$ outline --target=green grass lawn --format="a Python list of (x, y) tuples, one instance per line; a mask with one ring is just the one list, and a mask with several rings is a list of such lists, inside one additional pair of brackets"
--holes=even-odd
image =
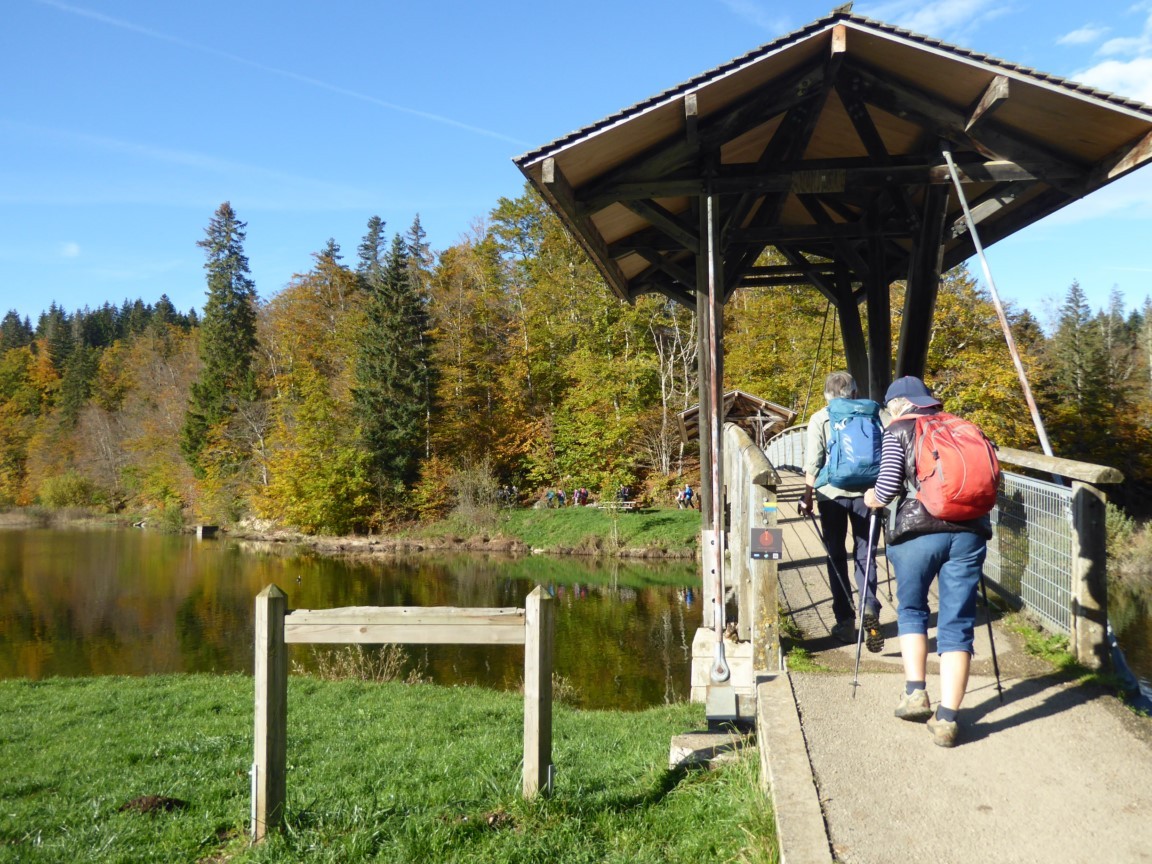
[[(362, 862), (728, 862), (777, 861), (771, 810), (758, 787), (756, 754), (716, 770), (667, 771), (670, 737), (703, 726), (702, 706), (681, 704), (632, 713), (582, 711), (556, 705), (553, 746), (557, 775), (554, 796), (530, 802), (521, 800), (522, 698), (484, 689), (318, 680), (293, 675), (289, 687), (287, 810), (284, 830), (257, 848), (248, 844), (253, 685), (249, 677), (199, 675), (0, 682), (0, 862)], [(144, 795), (166, 796), (188, 802), (180, 809), (146, 814), (120, 808)]]
[(562, 509), (515, 509), (500, 512), (499, 531), (522, 540), (533, 548), (599, 551), (611, 551), (617, 548), (660, 550), (673, 553), (694, 551), (697, 545), (701, 524), (699, 511), (663, 509), (613, 512), (592, 507), (570, 507)]

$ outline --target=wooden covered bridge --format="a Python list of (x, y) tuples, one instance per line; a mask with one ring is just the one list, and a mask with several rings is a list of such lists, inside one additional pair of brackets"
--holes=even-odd
[[(844, 11), (838, 12), (517, 158), (515, 162), (581, 244), (613, 292), (625, 302), (654, 291), (696, 310), (699, 329), (701, 497), (705, 555), (705, 598), (712, 573), (725, 583), (723, 546), (722, 499), (733, 513), (757, 513), (764, 487), (745, 488), (723, 472), (732, 464), (722, 446), (723, 304), (739, 289), (808, 284), (835, 304), (847, 366), (866, 393), (879, 400), (895, 376), (923, 375), (941, 274), (989, 246), (1145, 164), (1152, 156), (1152, 107)], [(903, 309), (891, 309), (891, 285), (905, 281)], [(730, 562), (737, 558), (735, 526), (728, 534)], [(765, 265), (765, 251), (774, 249), (784, 264)]]

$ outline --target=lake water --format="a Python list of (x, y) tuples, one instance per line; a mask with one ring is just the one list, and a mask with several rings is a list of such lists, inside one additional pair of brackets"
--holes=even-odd
[[(554, 670), (581, 707), (635, 709), (688, 698), (691, 642), (701, 618), (693, 587), (699, 578), (694, 562), (647, 564), (536, 556), (518, 559), (477, 556), (440, 557), (431, 555), (357, 562), (294, 553), (280, 545), (196, 539), (144, 531), (19, 531), (0, 531), (0, 678), (201, 672), (251, 672), (253, 665), (253, 615), (255, 594), (271, 583), (287, 592), (289, 608), (323, 608), (360, 605), (403, 606), (520, 607), (537, 584), (544, 585), (557, 600)], [(519, 687), (523, 676), (522, 647), (411, 646), (409, 666), (439, 684), (474, 683), (509, 689)], [(290, 662), (314, 667), (313, 646), (291, 645)]]
[[(282, 545), (196, 539), (144, 531), (0, 530), (0, 678), (201, 672), (251, 672), (253, 664), (253, 614), (255, 594), (271, 583), (286, 591), (290, 608), (325, 608), (357, 605), (519, 607), (538, 583), (557, 598), (555, 672), (582, 707), (636, 709), (688, 698), (691, 640), (700, 623), (697, 565), (693, 562), (647, 563), (533, 556), (519, 559), (468, 555), (450, 557), (430, 555), (356, 562), (297, 553)], [(521, 685), (524, 653), (519, 647), (407, 646), (410, 668), (439, 684), (476, 683), (511, 690)], [(1129, 665), (1152, 694), (1152, 599), (1113, 594), (1111, 616)], [(317, 665), (313, 646), (291, 645), (289, 661), (310, 669)]]

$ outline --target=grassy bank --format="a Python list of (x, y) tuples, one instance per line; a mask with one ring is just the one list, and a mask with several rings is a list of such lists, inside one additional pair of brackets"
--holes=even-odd
[(531, 548), (551, 551), (608, 554), (621, 550), (648, 550), (660, 554), (695, 555), (701, 524), (699, 511), (659, 509), (633, 511), (614, 511), (591, 507), (569, 507), (561, 509), (516, 508), (496, 510), (475, 516), (470, 520), (454, 518), (432, 526), (422, 526), (414, 530), (414, 534), (433, 537), (454, 534), (468, 536), (478, 533), (492, 533), (518, 540)]
[[(250, 862), (327, 861), (464, 862), (759, 862), (776, 860), (770, 812), (758, 788), (754, 755), (719, 770), (666, 771), (669, 737), (703, 725), (701, 706), (675, 705), (632, 714), (582, 711), (556, 706), (553, 751), (558, 773), (555, 796), (531, 803), (519, 799), (522, 702), (517, 695), (479, 689), (290, 678), (288, 802), (286, 830), (258, 848), (247, 842), (253, 682), (243, 675), (0, 681), (0, 862)], [(147, 813), (123, 807), (142, 796), (164, 796), (188, 803)]]

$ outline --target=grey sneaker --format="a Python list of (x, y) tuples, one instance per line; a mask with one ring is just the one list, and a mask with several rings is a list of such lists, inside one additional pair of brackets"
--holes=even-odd
[(865, 637), (864, 642), (867, 649), (870, 653), (878, 653), (882, 652), (885, 644), (885, 638), (882, 633), (878, 615), (874, 613), (865, 613), (863, 620), (863, 625)]
[(913, 722), (923, 722), (931, 719), (933, 713), (930, 705), (930, 701), (926, 690), (918, 689), (909, 694), (903, 694), (894, 712), (897, 718)]
[(856, 629), (852, 621), (847, 620), (837, 622), (831, 629), (831, 635), (838, 641), (844, 644), (854, 644), (856, 641)]
[(927, 720), (927, 727), (932, 737), (933, 743), (942, 747), (951, 747), (955, 745), (958, 734), (958, 723), (954, 721), (943, 721), (933, 716)]

